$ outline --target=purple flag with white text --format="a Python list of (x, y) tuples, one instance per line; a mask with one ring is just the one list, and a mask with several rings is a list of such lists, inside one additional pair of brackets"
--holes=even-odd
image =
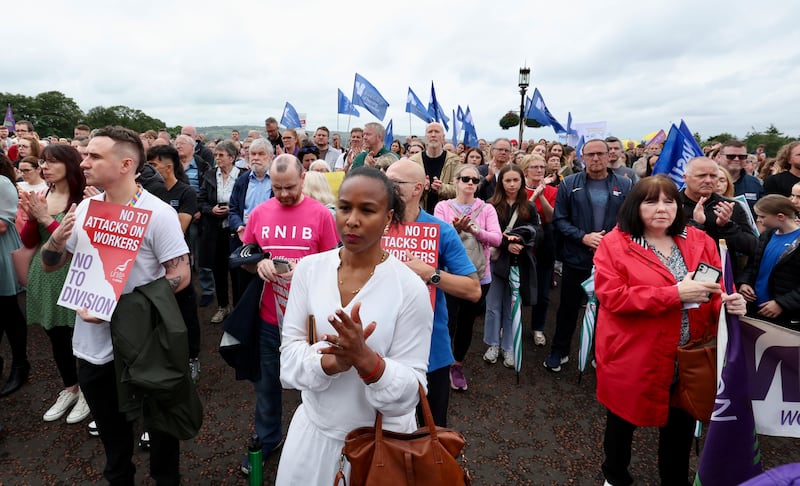
[[(720, 315), (719, 330), (720, 335), (718, 353), (724, 353), (721, 370), (718, 374), (717, 395), (698, 469), (693, 486), (726, 486), (739, 484), (762, 473), (761, 457), (749, 388), (748, 368), (740, 328), (739, 316), (729, 314), (723, 308)], [(733, 278), (732, 265), (726, 248), (722, 247), (722, 254), (725, 264), (724, 281), (726, 293), (733, 293)], [(727, 333), (727, 346), (723, 345)]]

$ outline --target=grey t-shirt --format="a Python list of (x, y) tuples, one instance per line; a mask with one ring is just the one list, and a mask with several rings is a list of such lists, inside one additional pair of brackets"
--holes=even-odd
[(586, 185), (592, 205), (593, 217), (593, 225), (592, 232), (597, 232), (602, 231), (606, 209), (608, 202), (609, 196), (605, 178), (600, 180), (596, 179), (587, 178)]

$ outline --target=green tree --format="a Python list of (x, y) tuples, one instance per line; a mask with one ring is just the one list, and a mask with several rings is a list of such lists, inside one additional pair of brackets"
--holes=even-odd
[(743, 141), (747, 144), (748, 150), (753, 151), (760, 145), (764, 145), (766, 153), (774, 157), (782, 146), (792, 141), (792, 137), (787, 137), (771, 123), (768, 128), (763, 132), (758, 132), (753, 128), (753, 132), (748, 132)]
[(42, 137), (53, 135), (70, 138), (74, 135), (74, 128), (82, 119), (84, 114), (75, 101), (58, 91), (48, 91), (37, 95), (34, 99), (39, 111), (34, 122), (34, 126), (37, 132)]
[(0, 94), (0, 102), (4, 108), (10, 102), (15, 121), (26, 120), (33, 124), (36, 131), (41, 137), (56, 135), (60, 137), (72, 137), (74, 126), (79, 123), (83, 116), (83, 112), (74, 100), (57, 91), (48, 91), (32, 97), (23, 95), (4, 93)]
[(738, 140), (736, 136), (726, 132), (725, 132), (709, 137), (706, 141), (706, 143), (716, 143), (718, 142), (723, 143), (732, 140)]
[(98, 106), (91, 109), (86, 113), (85, 121), (89, 126), (94, 128), (112, 125), (118, 125), (123, 126), (138, 132), (143, 132), (150, 129), (157, 130), (166, 126), (163, 121), (149, 116), (140, 110), (120, 105), (108, 107)]

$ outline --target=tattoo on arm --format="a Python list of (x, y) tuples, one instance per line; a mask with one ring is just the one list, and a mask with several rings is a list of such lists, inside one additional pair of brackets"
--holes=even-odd
[(176, 257), (164, 263), (165, 267), (169, 269), (170, 268), (174, 269), (179, 267), (186, 257), (186, 255), (182, 255), (178, 257)]
[(169, 278), (167, 280), (173, 292), (179, 287), (181, 280), (182, 280), (180, 276), (177, 277)]
[(45, 265), (50, 267), (58, 265), (61, 261), (64, 255), (64, 251), (54, 251), (46, 248), (42, 248), (41, 255), (42, 261)]

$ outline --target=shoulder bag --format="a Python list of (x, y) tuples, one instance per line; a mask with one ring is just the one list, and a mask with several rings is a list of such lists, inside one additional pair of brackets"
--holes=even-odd
[(694, 418), (708, 424), (715, 404), (716, 394), (716, 362), (717, 342), (715, 336), (707, 335), (679, 347), (677, 352), (678, 374), (678, 382), (672, 394), (671, 405), (684, 410)]
[(349, 486), (396, 485), (439, 486), (443, 485), (454, 486), (468, 485), (472, 483), (468, 473), (457, 458), (462, 457), (466, 441), (462, 434), (453, 430), (435, 426), (430, 408), (421, 384), (419, 388), (420, 401), (424, 414), (425, 426), (410, 434), (382, 430), (382, 414), (377, 412), (374, 427), (363, 427), (353, 430), (346, 436), (339, 469), (334, 482), (334, 486), (344, 479), (344, 460), (347, 459), (351, 466)]

